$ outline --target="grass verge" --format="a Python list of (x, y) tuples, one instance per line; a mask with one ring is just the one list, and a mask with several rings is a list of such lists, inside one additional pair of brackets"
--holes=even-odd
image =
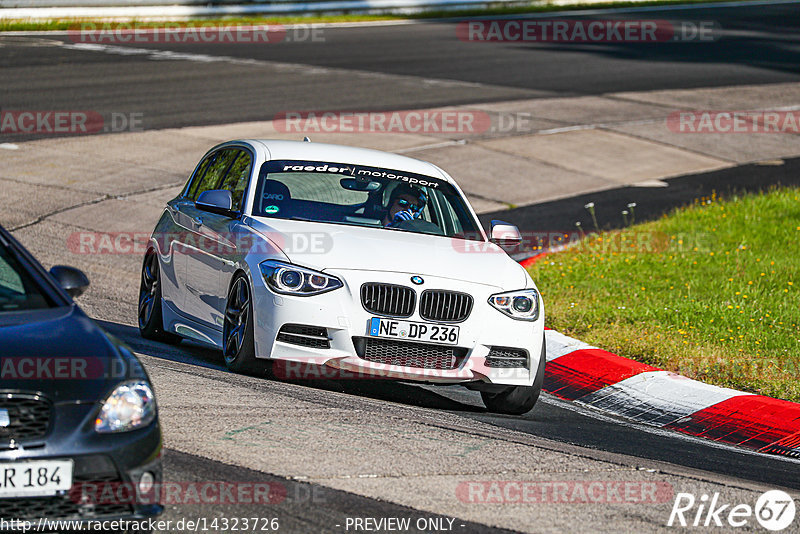
[[(432, 10), (409, 14), (361, 14), (357, 13), (293, 15), (277, 16), (243, 16), (195, 18), (179, 21), (178, 24), (193, 25), (230, 25), (235, 24), (252, 25), (336, 23), (393, 20), (456, 18), (490, 16), (515, 15), (533, 13), (572, 11), (590, 9), (599, 9), (622, 8), (727, 2), (732, 0), (653, 0), (636, 2), (614, 1), (595, 3), (581, 3), (569, 5), (558, 5), (547, 3), (518, 4), (511, 6), (493, 6), (485, 8), (456, 9), (452, 10)], [(0, 32), (17, 31), (61, 31), (74, 29), (83, 22), (96, 22), (90, 19), (40, 20), (17, 20), (0, 18)], [(134, 19), (127, 22), (141, 28), (164, 26), (164, 22)]]
[(696, 200), (693, 205), (677, 209), (656, 221), (631, 226), (624, 230), (592, 235), (563, 252), (553, 254), (530, 267), (531, 274), (543, 293), (549, 327), (617, 354), (713, 384), (800, 402), (800, 219), (800, 188), (782, 188), (755, 195), (737, 196), (721, 201), (715, 196)]

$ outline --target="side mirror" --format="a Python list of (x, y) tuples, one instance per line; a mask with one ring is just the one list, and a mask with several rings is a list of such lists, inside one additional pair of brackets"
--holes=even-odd
[(490, 241), (501, 246), (514, 246), (519, 245), (522, 241), (522, 237), (518, 228), (512, 224), (497, 220), (491, 220), (491, 230)]
[(81, 271), (75, 268), (67, 266), (56, 265), (51, 268), (49, 272), (57, 281), (66, 292), (73, 298), (75, 298), (83, 294), (90, 284), (88, 277)]
[(234, 217), (235, 213), (232, 209), (232, 205), (233, 201), (231, 192), (227, 190), (210, 190), (202, 192), (195, 203), (195, 207), (200, 210), (230, 217)]

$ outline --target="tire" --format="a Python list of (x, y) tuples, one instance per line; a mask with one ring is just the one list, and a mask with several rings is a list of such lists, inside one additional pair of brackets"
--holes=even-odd
[(545, 369), (546, 355), (546, 351), (545, 340), (543, 339), (541, 353), (536, 377), (532, 386), (512, 386), (502, 391), (494, 393), (490, 392), (481, 392), (482, 399), (486, 407), (490, 412), (511, 415), (521, 415), (526, 413), (533, 409), (540, 395), (543, 383)]
[(226, 301), (223, 329), (223, 354), (227, 368), (233, 372), (245, 374), (252, 374), (262, 370), (266, 367), (255, 358), (253, 314), (252, 294), (247, 277), (242, 272), (233, 278)]
[(143, 262), (138, 305), (138, 324), (140, 333), (144, 338), (174, 345), (180, 343), (182, 338), (175, 334), (165, 331), (163, 325), (161, 288), (158, 255), (151, 249), (146, 254)]

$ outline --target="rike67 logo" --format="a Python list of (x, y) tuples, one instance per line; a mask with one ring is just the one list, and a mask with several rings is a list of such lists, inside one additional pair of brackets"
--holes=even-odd
[(770, 490), (759, 496), (754, 507), (746, 503), (735, 504), (722, 501), (718, 492), (711, 495), (703, 494), (697, 499), (692, 493), (677, 493), (667, 526), (696, 527), (739, 527), (754, 526), (753, 517), (762, 528), (775, 532), (782, 531), (793, 525), (796, 513), (796, 506), (792, 497), (785, 492), (778, 490)]

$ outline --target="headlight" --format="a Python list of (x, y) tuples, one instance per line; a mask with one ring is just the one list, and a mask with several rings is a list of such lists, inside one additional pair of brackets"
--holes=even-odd
[(527, 289), (492, 295), (489, 299), (489, 303), (495, 308), (505, 314), (514, 319), (530, 321), (536, 321), (539, 317), (539, 294), (537, 290), (533, 289)]
[(124, 432), (133, 430), (147, 425), (152, 422), (156, 414), (156, 407), (155, 398), (149, 384), (143, 380), (137, 380), (119, 384), (105, 400), (95, 422), (95, 430), (100, 433)]
[(270, 260), (260, 264), (262, 275), (268, 286), (277, 293), (302, 296), (316, 295), (342, 287), (343, 283), (337, 278), (326, 274), (283, 262)]

